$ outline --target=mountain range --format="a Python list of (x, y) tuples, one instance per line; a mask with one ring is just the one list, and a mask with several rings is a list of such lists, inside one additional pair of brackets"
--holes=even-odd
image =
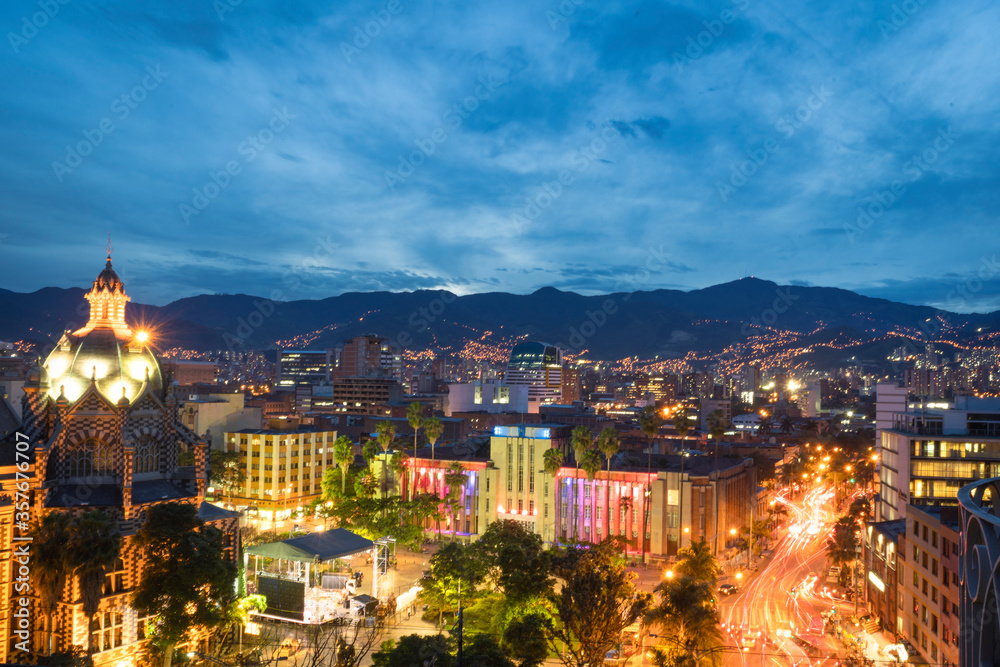
[[(666, 289), (587, 296), (546, 287), (526, 296), (499, 292), (460, 296), (444, 291), (347, 293), (323, 299), (273, 302), (266, 298), (242, 294), (199, 295), (160, 306), (129, 304), (129, 324), (151, 328), (158, 349), (218, 350), (333, 347), (356, 335), (374, 333), (387, 337), (408, 351), (465, 352), (491, 357), (523, 339), (544, 340), (591, 359), (612, 361), (633, 357), (644, 360), (731, 354), (735, 359), (761, 352), (791, 354), (790, 360), (838, 365), (849, 358), (877, 363), (896, 347), (928, 338), (937, 341), (945, 355), (950, 350), (991, 349), (1000, 326), (1000, 313), (962, 314), (867, 297), (844, 289), (781, 285), (754, 277), (687, 292)], [(90, 312), (84, 289), (47, 287), (28, 294), (0, 289), (0, 340), (53, 343), (63, 330), (82, 326)]]

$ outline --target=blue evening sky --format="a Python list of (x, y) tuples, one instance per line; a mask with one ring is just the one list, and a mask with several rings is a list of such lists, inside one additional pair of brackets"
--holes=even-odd
[(313, 299), (348, 291), (446, 288), (459, 293), (502, 291), (525, 293), (546, 285), (589, 294), (631, 287), (693, 289), (752, 275), (785, 283), (844, 287), (869, 295), (966, 311), (1000, 309), (997, 220), (1000, 164), (1000, 4), (986, 0), (599, 2), (593, 0), (473, 2), (228, 0), (5, 0), (0, 9), (0, 287), (25, 292), (49, 285), (87, 287), (102, 266), (106, 234), (111, 231), (116, 265), (135, 301), (161, 304), (198, 293), (235, 292)]

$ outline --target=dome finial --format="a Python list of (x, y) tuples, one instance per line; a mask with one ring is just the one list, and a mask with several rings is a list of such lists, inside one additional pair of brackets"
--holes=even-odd
[(96, 366), (95, 364), (92, 368), (92, 379), (91, 377), (92, 382), (96, 382)]
[(111, 256), (113, 248), (111, 241), (111, 235), (109, 230), (108, 235), (108, 239), (107, 243), (106, 250), (108, 256), (107, 259), (109, 263), (111, 260)]

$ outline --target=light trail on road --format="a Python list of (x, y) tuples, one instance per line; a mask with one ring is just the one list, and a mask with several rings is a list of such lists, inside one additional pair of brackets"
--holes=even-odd
[[(834, 597), (819, 583), (826, 580), (826, 542), (832, 531), (834, 493), (829, 487), (819, 486), (810, 491), (798, 503), (781, 496), (776, 501), (787, 505), (789, 526), (787, 534), (773, 547), (773, 555), (745, 588), (722, 604), (723, 633), (728, 636), (727, 643), (734, 643), (744, 649), (739, 656), (728, 656), (725, 663), (732, 666), (759, 667), (775, 665), (783, 667), (802, 665), (822, 667), (836, 663), (836, 649), (823, 634), (823, 619), (821, 614), (835, 604)], [(797, 645), (793, 640), (800, 638), (818, 649), (812, 657), (805, 652), (808, 647)]]

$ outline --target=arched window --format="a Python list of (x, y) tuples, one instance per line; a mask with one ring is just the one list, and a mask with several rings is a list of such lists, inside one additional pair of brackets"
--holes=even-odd
[(92, 438), (87, 440), (69, 452), (69, 477), (109, 476), (114, 474), (111, 446)]
[(159, 443), (156, 439), (150, 436), (143, 436), (139, 440), (134, 449), (133, 456), (133, 472), (140, 473), (159, 472), (159, 466), (160, 448)]

